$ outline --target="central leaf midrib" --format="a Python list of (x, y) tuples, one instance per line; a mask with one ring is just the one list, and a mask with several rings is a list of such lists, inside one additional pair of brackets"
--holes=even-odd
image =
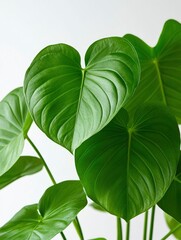
[(77, 121), (80, 108), (81, 101), (82, 97), (83, 90), (85, 79), (85, 69), (81, 69), (82, 75), (81, 83), (80, 87), (80, 91), (79, 96), (78, 103), (75, 115), (75, 121), (73, 130), (73, 134), (71, 147), (71, 151), (74, 151), (74, 147), (73, 149), (74, 143), (75, 129), (76, 129)]
[(167, 102), (165, 93), (162, 79), (159, 67), (157, 58), (156, 57), (153, 61), (154, 64), (156, 69), (158, 80), (158, 81), (160, 88), (161, 93), (164, 104), (167, 106)]
[(128, 207), (129, 191), (129, 174), (130, 158), (131, 143), (131, 139), (132, 133), (131, 129), (128, 129), (128, 145), (127, 160), (127, 180), (126, 178), (127, 182), (127, 191), (126, 206), (126, 217), (129, 221), (128, 217), (129, 207)]
[(41, 214), (39, 210), (39, 208), (35, 209), (37, 210), (37, 214), (38, 218), (37, 218), (35, 223), (36, 223), (32, 229), (28, 238), (28, 240), (31, 240), (32, 235), (35, 233), (36, 234), (35, 232), (38, 227), (39, 227), (43, 220), (43, 216)]

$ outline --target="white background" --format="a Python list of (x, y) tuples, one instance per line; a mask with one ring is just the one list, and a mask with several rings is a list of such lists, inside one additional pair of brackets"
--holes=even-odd
[[(22, 86), (25, 72), (27, 68), (35, 56), (41, 49), (50, 44), (59, 43), (63, 42), (73, 46), (84, 56), (84, 54), (89, 45), (98, 39), (109, 36), (122, 36), (127, 33), (131, 33), (137, 35), (153, 47), (156, 43), (164, 23), (168, 19), (173, 18), (179, 21), (181, 20), (181, 0), (110, 0), (50, 0), (0, 0), (0, 98), (2, 99), (8, 92), (17, 87)], [(0, 191), (0, 226), (7, 221), (23, 206), (37, 202), (45, 190), (51, 183), (45, 171), (44, 170), (39, 174), (21, 179)], [(68, 179), (78, 179), (74, 167), (74, 161), (70, 153), (47, 138), (37, 127), (33, 125), (29, 134), (40, 150), (45, 158), (57, 181), (57, 182)], [(116, 232), (115, 217), (104, 213), (100, 213), (88, 207), (80, 213), (79, 218), (83, 228), (86, 240), (96, 237), (104, 237), (110, 240), (116, 240)], [(154, 240), (160, 239), (168, 230), (164, 220), (162, 212), (157, 207), (156, 212), (156, 221), (154, 231)], [(143, 218), (141, 216), (132, 220), (131, 227), (131, 240), (138, 240), (142, 239), (142, 226)], [(78, 240), (72, 226), (65, 231), (68, 240)], [(26, 143), (24, 153), (33, 155), (35, 151)], [(60, 239), (59, 235), (53, 239)]]

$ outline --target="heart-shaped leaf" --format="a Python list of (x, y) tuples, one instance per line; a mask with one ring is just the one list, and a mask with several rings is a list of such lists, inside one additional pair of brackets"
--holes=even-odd
[(24, 176), (30, 175), (39, 172), (43, 167), (43, 165), (42, 160), (36, 157), (28, 156), (21, 156), (15, 164), (6, 172), (1, 176), (0, 177), (0, 189), (4, 188), (6, 186), (16, 180)]
[[(167, 214), (165, 214), (165, 217), (167, 224), (171, 231), (173, 231), (173, 233), (173, 234), (176, 238), (176, 239), (180, 240), (181, 234), (181, 223), (180, 223), (173, 218)], [(172, 230), (176, 230), (174, 231)]]
[(5, 172), (9, 170), (18, 159), (22, 152), (24, 144), (24, 139), (30, 126), (32, 122), (31, 118), (28, 112), (23, 93), (23, 88), (17, 88), (8, 94), (0, 103), (0, 175), (4, 174)]
[(101, 131), (87, 140), (75, 151), (76, 165), (77, 171), (83, 185), (89, 197), (99, 204), (109, 212), (117, 216), (128, 220), (152, 207), (157, 202), (162, 198), (174, 177), (179, 158), (179, 151), (180, 143), (179, 130), (175, 118), (169, 113), (168, 108), (153, 104), (140, 107), (135, 113), (134, 118), (130, 119), (126, 110), (122, 109), (109, 125), (108, 125)]
[(30, 66), (26, 73), (24, 86), (27, 103), (31, 113), (36, 123), (49, 138), (65, 147), (72, 152), (85, 140), (100, 130), (114, 117), (121, 107), (133, 93), (138, 83), (140, 72), (138, 57), (133, 47), (127, 40), (117, 37), (113, 37), (100, 40), (92, 44), (87, 51), (85, 58), (86, 67), (83, 69), (80, 64), (80, 57), (78, 52), (70, 46), (64, 44), (60, 44), (49, 46), (41, 51), (36, 57)]
[(55, 235), (64, 230), (75, 218), (79, 211), (83, 209), (87, 203), (85, 194), (79, 181), (66, 181), (55, 185), (46, 190), (44, 194), (40, 200), (38, 205), (36, 204), (27, 206), (21, 209), (10, 221), (0, 228), (0, 240), (5, 239), (21, 240), (19, 239), (27, 240), (35, 240), (44, 239), (48, 240), (52, 239)]
[(141, 80), (139, 85), (134, 95), (128, 102), (126, 109), (133, 111), (135, 108), (144, 102), (158, 101), (164, 103), (169, 106), (173, 113), (176, 117), (178, 122), (181, 123), (181, 109), (180, 105), (181, 101), (181, 24), (174, 20), (168, 20), (165, 24), (157, 45), (153, 49), (137, 37), (133, 35), (126, 35), (125, 38), (130, 41), (135, 48), (138, 54), (141, 66)]
[(181, 156), (180, 159), (179, 164), (177, 169), (177, 173), (174, 179), (169, 188), (164, 196), (158, 204), (158, 205), (163, 211), (167, 213), (181, 223)]

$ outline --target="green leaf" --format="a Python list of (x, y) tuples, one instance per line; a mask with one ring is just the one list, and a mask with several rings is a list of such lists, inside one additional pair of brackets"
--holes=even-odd
[(85, 206), (87, 202), (86, 199), (85, 194), (79, 181), (66, 181), (55, 185), (46, 190), (39, 202), (39, 204), (30, 205), (23, 208), (7, 223), (2, 227), (0, 229), (0, 240), (8, 239), (19, 240), (21, 239), (26, 240), (37, 240), (44, 239), (48, 240), (52, 239), (55, 235), (64, 230), (75, 218), (79, 211), (81, 211)]
[(94, 209), (102, 212), (106, 212), (105, 209), (104, 210), (101, 206), (94, 202), (93, 202), (89, 205)]
[(175, 229), (178, 225), (180, 225), (180, 229), (179, 227), (175, 232), (174, 230), (173, 235), (179, 240), (180, 240), (181, 234), (181, 227), (180, 223), (173, 218), (167, 214), (165, 214), (165, 218), (168, 226), (170, 229), (171, 230)]
[(16, 180), (24, 176), (33, 174), (39, 172), (41, 169), (42, 171), (43, 165), (42, 160), (36, 157), (28, 156), (21, 156), (15, 164), (5, 173), (1, 176), (0, 177), (0, 189), (4, 188), (6, 186)]
[(164, 196), (158, 204), (158, 205), (163, 211), (167, 213), (171, 216), (175, 218), (177, 221), (181, 223), (181, 155), (177, 170), (177, 173), (174, 179), (169, 188)]
[(0, 103), (0, 176), (10, 169), (20, 156), (22, 152), (24, 144), (24, 139), (30, 126), (32, 121), (28, 112), (23, 93), (23, 88), (17, 88), (8, 94)]
[(54, 141), (65, 147), (72, 152), (85, 140), (103, 128), (114, 117), (121, 107), (133, 93), (139, 81), (140, 69), (138, 58), (133, 46), (126, 40), (118, 37), (112, 37), (99, 40), (91, 45), (87, 51), (85, 57), (85, 61), (86, 67), (83, 69), (80, 64), (80, 54), (73, 48), (65, 44), (60, 44), (49, 46), (41, 51), (35, 58), (26, 73), (24, 85), (26, 100), (32, 115), (36, 123), (45, 134)]
[(181, 123), (181, 109), (180, 105), (181, 101), (181, 24), (174, 20), (168, 20), (165, 24), (162, 32), (158, 42), (156, 46), (152, 48), (145, 43), (137, 37), (133, 35), (126, 35), (125, 38), (130, 41), (137, 51), (141, 66), (141, 80), (139, 85), (133, 97), (128, 102), (126, 107), (129, 111), (133, 111), (135, 107), (136, 107), (145, 102), (157, 101), (166, 104), (170, 108), (172, 112), (176, 117), (178, 122)]
[(115, 119), (101, 131), (83, 143), (75, 152), (77, 172), (84, 187), (89, 197), (109, 212), (117, 216), (125, 219), (126, 221), (145, 211), (151, 207), (162, 198), (174, 177), (179, 158), (179, 151), (180, 143), (179, 130), (175, 118), (169, 113), (167, 108), (157, 105), (152, 104), (140, 107), (135, 113), (134, 118), (129, 120), (128, 113), (123, 109), (119, 112)]

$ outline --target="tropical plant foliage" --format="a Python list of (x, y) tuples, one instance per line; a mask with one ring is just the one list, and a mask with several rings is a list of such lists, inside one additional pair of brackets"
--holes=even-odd
[[(40, 171), (44, 165), (54, 185), (47, 189), (38, 203), (24, 207), (8, 222), (0, 228), (0, 239), (49, 240), (59, 233), (64, 240), (67, 239), (62, 231), (73, 221), (81, 240), (84, 239), (77, 215), (87, 204), (86, 196), (92, 199), (97, 208), (115, 215), (118, 221), (118, 239), (122, 240), (122, 235), (119, 220), (122, 218), (128, 222), (137, 215), (147, 211), (156, 204), (173, 218), (177, 225), (181, 223), (181, 213), (180, 209), (181, 193), (180, 135), (178, 126), (181, 122), (181, 24), (174, 20), (168, 20), (164, 26), (156, 47), (151, 47), (135, 36), (128, 34), (123, 37), (112, 37), (99, 40), (93, 43), (88, 49), (85, 55), (85, 68), (81, 68), (81, 57), (77, 50), (70, 46), (62, 43), (46, 47), (33, 60), (25, 75), (24, 88), (18, 88), (9, 93), (0, 103), (0, 189), (23, 176), (33, 174)], [(69, 150), (75, 156), (75, 165), (80, 181), (71, 180), (66, 182), (56, 183), (51, 172), (41, 154), (27, 134), (32, 121), (52, 140)], [(21, 156), (26, 138), (38, 155), (39, 157)], [(172, 232), (175, 225), (167, 218), (168, 224)], [(178, 236), (180, 230), (175, 228), (177, 231), (174, 236)], [(153, 239), (151, 234), (149, 240)]]

